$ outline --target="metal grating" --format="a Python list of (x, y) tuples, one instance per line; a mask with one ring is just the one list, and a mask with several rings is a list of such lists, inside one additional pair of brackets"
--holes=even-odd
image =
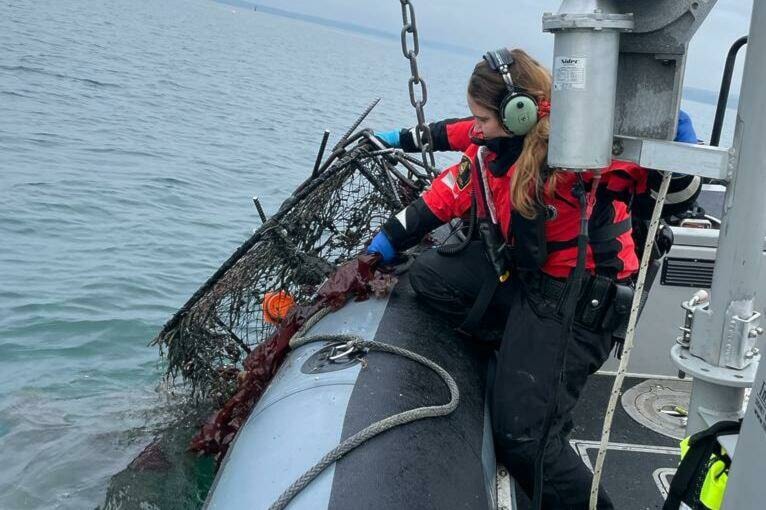
[(708, 289), (712, 287), (713, 273), (715, 260), (703, 259), (675, 258), (665, 258), (662, 269), (661, 280), (661, 285), (698, 288)]

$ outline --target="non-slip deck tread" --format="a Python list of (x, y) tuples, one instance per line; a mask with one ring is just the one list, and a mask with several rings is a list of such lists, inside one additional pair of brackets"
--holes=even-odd
[[(617, 510), (648, 510), (661, 509), (664, 499), (657, 484), (660, 479), (669, 480), (678, 462), (678, 441), (650, 430), (632, 419), (619, 404), (614, 417), (609, 443), (620, 448), (610, 448), (607, 455), (602, 480)], [(580, 453), (584, 450), (591, 464), (594, 465), (601, 436), (604, 416), (614, 380), (614, 375), (592, 375), (585, 387), (574, 413), (574, 427), (569, 440)], [(625, 378), (622, 393), (645, 380), (640, 378)], [(528, 510), (530, 506), (529, 500), (518, 490), (518, 510)]]

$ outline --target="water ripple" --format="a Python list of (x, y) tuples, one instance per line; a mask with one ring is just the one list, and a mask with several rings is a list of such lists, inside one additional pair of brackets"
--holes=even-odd
[(0, 65), (0, 70), (17, 72), (38, 74), (58, 78), (70, 80), (100, 87), (108, 87), (121, 88), (120, 84), (104, 82), (89, 78), (84, 78), (48, 71), (44, 69), (21, 65), (12, 66)]

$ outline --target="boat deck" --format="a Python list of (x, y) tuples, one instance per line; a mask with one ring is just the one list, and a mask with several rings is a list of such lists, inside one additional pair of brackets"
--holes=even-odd
[[(640, 424), (630, 416), (620, 403), (615, 414), (610, 439), (610, 447), (607, 454), (602, 480), (616, 508), (622, 510), (661, 509), (663, 504), (668, 486), (679, 460), (678, 440), (658, 433)], [(589, 379), (574, 415), (575, 427), (569, 441), (582, 457), (586, 464), (592, 467), (595, 463), (598, 450), (605, 411), (614, 379), (613, 375), (596, 374)], [(517, 490), (518, 510), (527, 510), (531, 506), (524, 494)], [(626, 378), (622, 393), (645, 380), (640, 378)]]

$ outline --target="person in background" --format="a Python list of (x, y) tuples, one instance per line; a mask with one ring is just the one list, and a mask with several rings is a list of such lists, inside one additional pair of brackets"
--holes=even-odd
[(680, 109), (676, 133), (674, 141), (678, 142), (698, 144), (699, 142), (693, 124), (691, 117), (684, 111)]
[[(614, 345), (614, 334), (627, 320), (625, 304), (633, 298), (630, 282), (639, 267), (631, 227), (631, 205), (636, 197), (652, 197), (651, 173), (633, 163), (616, 161), (601, 171), (600, 181), (593, 172), (573, 173), (547, 167), (551, 74), (522, 49), (490, 51), (475, 67), (466, 89), (471, 118), (453, 119), (430, 124), (435, 150), (462, 151), (460, 162), (442, 171), (423, 195), (387, 221), (367, 249), (380, 255), (384, 264), (394, 261), (397, 253), (416, 245), (428, 232), (455, 218), (471, 216), (477, 236), (469, 238), (460, 250), (425, 250), (410, 269), (410, 282), (417, 295), (446, 316), (462, 322), (460, 330), (471, 335), (479, 323), (504, 324), (494, 379), (490, 381), (492, 422), (497, 455), (531, 499), (533, 491), (535, 458), (543, 443), (546, 415), (553, 410), (544, 458), (543, 509), (587, 509), (592, 475), (567, 442), (572, 426), (572, 412), (588, 376), (600, 368)], [(570, 312), (575, 321), (569, 328), (563, 327), (567, 290), (578, 259), (578, 236), (582, 213), (590, 209), (582, 292)], [(413, 130), (398, 130), (376, 134), (389, 145), (409, 151), (418, 151)], [(697, 197), (694, 179), (681, 176), (674, 179), (672, 192)], [(597, 508), (614, 508), (602, 487)], [(554, 361), (566, 345), (566, 362), (560, 374)], [(588, 196), (596, 197), (591, 208), (586, 205)]]

